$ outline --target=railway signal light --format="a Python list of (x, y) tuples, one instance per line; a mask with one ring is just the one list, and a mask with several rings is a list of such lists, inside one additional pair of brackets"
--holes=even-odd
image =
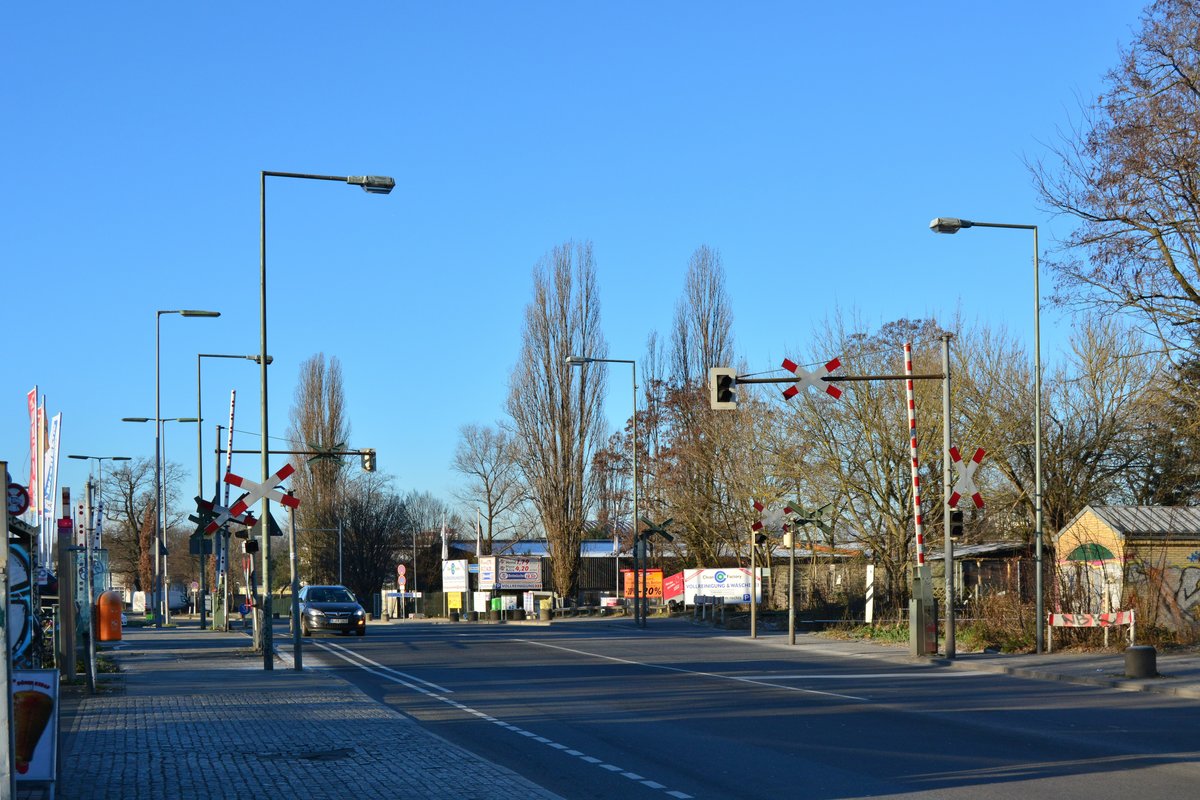
[(726, 367), (710, 367), (709, 372), (710, 396), (710, 407), (714, 410), (732, 410), (737, 408), (737, 402), (735, 390), (737, 383), (736, 369)]

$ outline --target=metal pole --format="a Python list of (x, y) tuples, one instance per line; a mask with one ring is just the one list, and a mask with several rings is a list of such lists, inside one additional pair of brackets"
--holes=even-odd
[(303, 667), (302, 662), (301, 634), (298, 598), (299, 584), (298, 580), (295, 513), (294, 509), (289, 509), (288, 513), (289, 525), (289, 536), (291, 583), (291, 595), (290, 612), (293, 637), (293, 657), (295, 670), (302, 671)]
[[(198, 353), (197, 358), (197, 456), (198, 463), (197, 474), (198, 497), (203, 498), (204, 492), (203, 488), (202, 409), (201, 376), (201, 357)], [(207, 565), (204, 550), (206, 537), (201, 529), (198, 536), (199, 552), (198, 556), (199, 572), (199, 594), (197, 599), (199, 608), (200, 630), (206, 630), (206, 614), (205, 605)], [(215, 543), (216, 533), (212, 539)]]
[(169, 522), (166, 512), (165, 503), (166, 492), (165, 485), (166, 476), (165, 467), (166, 463), (165, 450), (165, 426), (163, 421), (159, 423), (161, 427), (162, 451), (162, 462), (164, 466), (162, 478), (163, 484), (160, 488), (160, 496), (163, 500), (162, 517), (162, 540), (159, 545), (161, 556), (161, 568), (160, 581), (162, 593), (162, 617), (164, 625), (170, 625), (170, 614), (168, 593), (170, 584), (168, 572), (168, 550), (166, 546), (166, 539)]
[[(637, 406), (638, 388), (636, 376), (636, 360), (630, 360), (632, 381), (632, 493), (634, 529), (636, 533), (639, 523), (638, 459), (638, 439)], [(641, 624), (645, 626), (645, 609), (642, 609)], [(645, 566), (645, 550), (643, 550), (643, 569)], [(638, 585), (635, 577), (635, 590)], [(644, 589), (644, 574), (642, 582)]]
[(1044, 653), (1044, 639), (1045, 623), (1043, 577), (1043, 546), (1042, 435), (1042, 377), (1040, 348), (1040, 300), (1039, 277), (1038, 229), (1036, 225), (1031, 227), (1033, 232), (1034, 300), (1035, 316), (1035, 496), (1035, 522), (1036, 654)]
[(339, 518), (337, 522), (338, 548), (338, 580), (339, 584), (344, 585), (343, 574), (343, 527), (342, 522)]
[(163, 494), (162, 490), (161, 437), (160, 380), (160, 332), (162, 311), (156, 311), (155, 358), (155, 472), (156, 506), (154, 549), (154, 587), (153, 591), (156, 596), (155, 609), (155, 627), (161, 630), (162, 624), (161, 600), (159, 601), (161, 589), (162, 571), (160, 566), (162, 527), (162, 512)]
[[(228, 631), (228, 579), (222, 580), (227, 571), (220, 568), (223, 558), (227, 559), (227, 549), (228, 543), (223, 531), (219, 530), (213, 534), (214, 566), (214, 585), (213, 589), (214, 605), (213, 628), (216, 629), (218, 616), (216, 612), (216, 606), (218, 589), (220, 593), (221, 621), (221, 631)], [(214, 453), (214, 503), (220, 496), (220, 461), (222, 449), (221, 438), (222, 425), (217, 424)]]
[(756, 574), (756, 556), (755, 537), (756, 533), (751, 527), (750, 534), (750, 567), (751, 573), (750, 638), (757, 638), (757, 597), (755, 580)]
[(94, 530), (93, 525), (93, 507), (92, 498), (94, 485), (90, 479), (85, 482), (84, 559), (87, 612), (87, 658), (86, 681), (89, 694), (96, 694), (96, 656), (95, 635), (96, 631), (92, 550)]
[(793, 526), (795, 528), (790, 532), (789, 573), (789, 596), (788, 613), (789, 635), (789, 645), (795, 645), (795, 542), (799, 526)]
[[(3, 733), (0, 737), (0, 791), (6, 797), (15, 797), (13, 766), (14, 742), (11, 674), (12, 670), (11, 649), (8, 645), (8, 634), (5, 629), (3, 637), (4, 644), (3, 653), (0, 657), (0, 690), (2, 694), (3, 714), (0, 718), (0, 722), (3, 726)], [(11, 619), (9, 612), (9, 548), (6, 541), (4, 546), (0, 548), (0, 610), (5, 621)], [(0, 523), (7, 539), (9, 523), (7, 501), (0, 510)], [(8, 484), (7, 461), (0, 461), (0, 473)], [(61, 585), (67, 587), (67, 576), (62, 574), (60, 569)], [(48, 510), (49, 516), (53, 517), (53, 508)], [(29, 487), (30, 492), (36, 491), (36, 487)]]
[(945, 657), (953, 660), (956, 656), (956, 643), (954, 597), (954, 543), (951, 534), (951, 519), (952, 509), (947, 501), (951, 494), (951, 483), (952, 462), (950, 454), (952, 435), (950, 377), (950, 334), (943, 334), (942, 338), (943, 394), (943, 501), (945, 593), (944, 609), (945, 623)]
[[(263, 170), (260, 174), (260, 395), (261, 439), (261, 478), (264, 483), (271, 476), (268, 451), (269, 437), (268, 415), (267, 310), (266, 247), (266, 203), (265, 194), (267, 173)], [(271, 621), (270, 528), (270, 502), (265, 496), (262, 500), (262, 604), (261, 644), (265, 670), (273, 670), (273, 647)]]

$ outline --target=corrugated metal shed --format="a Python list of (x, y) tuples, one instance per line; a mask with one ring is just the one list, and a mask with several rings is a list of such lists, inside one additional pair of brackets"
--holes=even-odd
[(1190, 538), (1200, 536), (1200, 507), (1184, 506), (1161, 507), (1155, 506), (1087, 506), (1076, 519), (1090, 508), (1093, 513), (1125, 537), (1169, 538), (1176, 536)]

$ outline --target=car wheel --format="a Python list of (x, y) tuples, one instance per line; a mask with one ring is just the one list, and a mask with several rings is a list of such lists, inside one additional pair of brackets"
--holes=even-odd
[(364, 627), (357, 630), (357, 636), (361, 637), (365, 636), (365, 627)]
[(303, 621), (301, 624), (301, 630), (302, 636), (307, 637), (311, 637), (312, 633), (306, 622), (305, 624)]

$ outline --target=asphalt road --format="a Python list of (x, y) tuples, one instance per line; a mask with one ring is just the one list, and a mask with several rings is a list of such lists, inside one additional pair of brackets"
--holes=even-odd
[(449, 740), (502, 764), (566, 798), (832, 798), (917, 796), (955, 798), (1179, 798), (1195, 796), (1200, 780), (1200, 702), (1159, 695), (1128, 693), (933, 665), (898, 653), (863, 654), (811, 636), (788, 648), (785, 637), (750, 639), (675, 620), (653, 620), (645, 631), (624, 620), (578, 620), (545, 627), (451, 624), (376, 625), (363, 637), (316, 637), (305, 642), (305, 666), (332, 671)]

